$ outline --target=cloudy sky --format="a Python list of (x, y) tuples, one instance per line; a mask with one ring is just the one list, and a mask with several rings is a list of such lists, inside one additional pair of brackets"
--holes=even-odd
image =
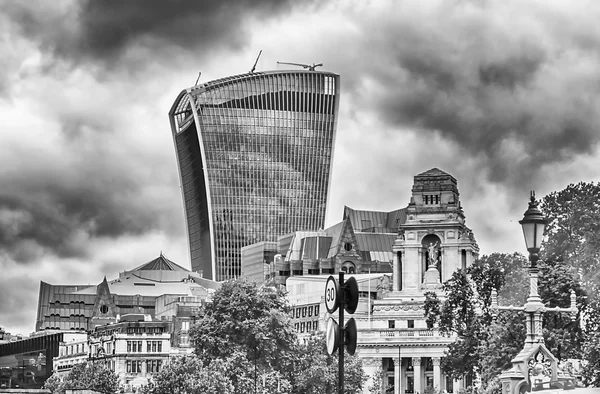
[(600, 28), (600, 3), (593, 1), (410, 1), (185, 1), (115, 0), (93, 1), (3, 1), (0, 5), (0, 321), (0, 326), (13, 333), (33, 332), (40, 280), (55, 284), (95, 284), (156, 257), (160, 253), (185, 266), (189, 266), (179, 183), (167, 112), (179, 91), (194, 84), (201, 71), (201, 82), (250, 71), (259, 50), (263, 51), (256, 70), (283, 69), (276, 62), (323, 63), (322, 69), (339, 73), (343, 81), (327, 226), (340, 221), (344, 204), (357, 209), (389, 210), (407, 206), (413, 176), (436, 166), (457, 177), (468, 224), (473, 230), (483, 253), (525, 251), (518, 222), (525, 210), (530, 188), (541, 196), (575, 182), (598, 180), (600, 173)]

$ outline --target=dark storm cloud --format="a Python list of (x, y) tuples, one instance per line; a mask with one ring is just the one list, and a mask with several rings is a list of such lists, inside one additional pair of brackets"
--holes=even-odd
[[(586, 9), (576, 10), (566, 4), (564, 10), (552, 3), (482, 2), (440, 2), (428, 3), (407, 1), (402, 6), (388, 7), (385, 14), (378, 13), (365, 18), (356, 37), (360, 63), (339, 61), (346, 85), (361, 99), (361, 105), (378, 112), (387, 123), (396, 127), (423, 130), (423, 140), (438, 132), (462, 148), (461, 155), (479, 156), (484, 168), (489, 168), (489, 180), (517, 187), (537, 173), (544, 164), (565, 162), (578, 155), (593, 152), (600, 140), (600, 77), (597, 70), (600, 65), (600, 35)], [(433, 159), (436, 147), (431, 145)]]
[(103, 62), (111, 62), (130, 47), (142, 47), (159, 51), (173, 45), (192, 51), (197, 50), (199, 54), (205, 56), (215, 49), (238, 49), (244, 46), (253, 34), (247, 28), (248, 22), (254, 18), (266, 20), (274, 16), (282, 15), (291, 10), (295, 2), (291, 0), (237, 0), (217, 1), (149, 0), (105, 0), (74, 2), (70, 12), (53, 10), (49, 13), (44, 13), (44, 8), (21, 3), (12, 3), (9, 9), (12, 19), (24, 34), (41, 42), (43, 46), (50, 49), (63, 58), (77, 61), (83, 58)]
[(142, 153), (136, 154), (133, 146), (123, 149), (112, 143), (118, 137), (107, 132), (94, 131), (89, 133), (80, 130), (67, 133), (47, 152), (27, 147), (28, 142), (8, 144), (18, 160), (28, 156), (27, 161), (13, 161), (11, 156), (1, 159), (5, 164), (0, 175), (0, 213), (0, 251), (5, 251), (12, 260), (23, 263), (33, 263), (46, 252), (62, 258), (87, 256), (90, 243), (93, 239), (104, 238), (116, 239), (123, 236), (142, 236), (153, 231), (162, 231), (175, 236), (181, 236), (183, 218), (177, 211), (180, 206), (166, 201), (176, 201), (179, 196), (175, 170), (169, 171), (169, 166), (157, 164), (164, 159), (167, 163), (169, 155), (156, 154), (153, 161), (148, 161), (148, 156)]

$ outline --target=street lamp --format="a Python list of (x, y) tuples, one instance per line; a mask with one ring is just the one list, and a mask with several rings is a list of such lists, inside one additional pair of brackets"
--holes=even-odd
[[(510, 370), (504, 371), (500, 377), (504, 393), (516, 394), (520, 392), (523, 383), (527, 383), (531, 389), (543, 379), (556, 380), (558, 376), (557, 367), (557, 360), (545, 346), (542, 330), (542, 316), (546, 311), (559, 312), (568, 312), (574, 321), (577, 312), (575, 291), (571, 290), (569, 308), (555, 307), (546, 307), (538, 293), (538, 279), (539, 269), (537, 265), (542, 240), (547, 221), (542, 214), (535, 199), (535, 194), (532, 190), (528, 209), (524, 214), (524, 218), (520, 221), (529, 255), (530, 266), (528, 267), (529, 281), (529, 295), (525, 304), (520, 307), (498, 305), (498, 297), (496, 289), (492, 289), (491, 300), (491, 313), (494, 320), (500, 310), (519, 311), (525, 312), (526, 332), (526, 339), (523, 349), (511, 361), (513, 366)], [(542, 368), (541, 372), (536, 371), (538, 367)], [(547, 370), (543, 365), (550, 366)], [(537, 377), (541, 373), (544, 377)]]
[(547, 221), (542, 214), (537, 205), (537, 201), (535, 199), (535, 192), (531, 190), (530, 200), (528, 209), (524, 214), (524, 218), (519, 223), (521, 224), (527, 249), (529, 253), (529, 259), (531, 263), (531, 268), (535, 268), (539, 259), (539, 252), (543, 236), (544, 230), (547, 224)]

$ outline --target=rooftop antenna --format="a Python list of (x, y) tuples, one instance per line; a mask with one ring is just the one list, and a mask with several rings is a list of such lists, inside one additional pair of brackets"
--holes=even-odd
[(201, 76), (201, 72), (199, 72), (197, 79), (194, 86), (195, 86), (197, 85), (199, 80)]
[(249, 73), (253, 73), (255, 71), (256, 67), (257, 64), (262, 52), (262, 51), (261, 49), (252, 68)]
[(322, 63), (309, 65), (305, 64), (294, 63), (286, 62), (279, 62), (278, 60), (277, 64), (282, 64), (299, 66), (310, 71), (315, 71), (315, 68), (318, 67), (322, 67), (323, 65)]

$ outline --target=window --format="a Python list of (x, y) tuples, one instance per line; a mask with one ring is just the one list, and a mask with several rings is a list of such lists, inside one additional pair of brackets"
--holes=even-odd
[(130, 373), (138, 373), (142, 372), (142, 361), (140, 360), (127, 360), (126, 362), (127, 368), (127, 372)]
[(388, 323), (388, 328), (395, 328), (395, 321), (393, 320), (389, 320)]
[(344, 246), (345, 251), (349, 251), (348, 252), (352, 250), (352, 244), (350, 243), (345, 243)]
[(153, 352), (151, 353), (161, 352), (162, 350), (162, 341), (147, 341), (147, 352)]
[(160, 372), (162, 365), (162, 360), (147, 360), (146, 363), (146, 369), (148, 373), (155, 373)]
[(318, 316), (319, 314), (319, 305), (315, 305), (315, 316)]
[(311, 317), (312, 317), (313, 311), (313, 306), (309, 306), (308, 309), (308, 316)]
[(184, 331), (188, 331), (189, 329), (189, 321), (182, 321), (181, 326), (181, 330)]
[(127, 341), (127, 352), (130, 353), (142, 352), (143, 350), (142, 345), (142, 341)]
[(307, 309), (307, 307), (303, 307), (302, 310), (302, 316), (303, 318), (306, 317)]
[(410, 328), (414, 328), (414, 320), (408, 320), (407, 323), (407, 327)]

